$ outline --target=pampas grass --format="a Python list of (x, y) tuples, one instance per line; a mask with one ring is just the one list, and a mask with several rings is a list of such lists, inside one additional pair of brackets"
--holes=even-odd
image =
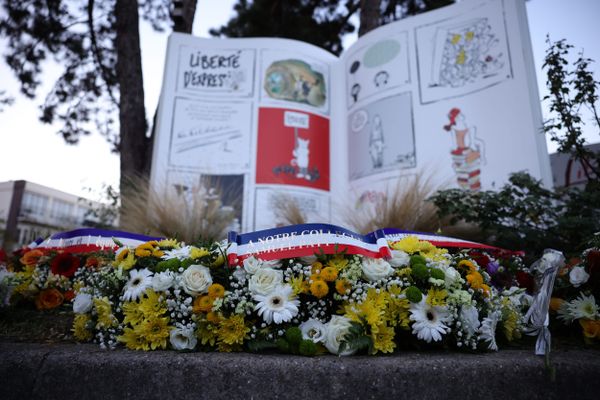
[(305, 213), (303, 212), (295, 199), (289, 195), (284, 193), (278, 193), (273, 198), (273, 209), (276, 219), (279, 224), (286, 225), (304, 224), (307, 223), (307, 218)]
[(420, 172), (413, 177), (399, 179), (393, 187), (386, 190), (384, 195), (375, 200), (374, 204), (365, 206), (358, 211), (354, 206), (346, 212), (346, 223), (357, 231), (364, 234), (382, 228), (394, 228), (427, 232), (435, 232), (439, 230), (441, 225), (440, 220), (437, 215), (437, 207), (427, 199), (442, 187), (433, 184), (433, 176)]
[(164, 187), (154, 188), (150, 187), (148, 180), (138, 177), (129, 179), (126, 189), (122, 192), (120, 226), (123, 230), (151, 235), (178, 239), (187, 243), (192, 243), (199, 240), (220, 240), (225, 238), (228, 231), (235, 222), (236, 215), (235, 208), (230, 206), (223, 206), (221, 199), (223, 198), (221, 189), (213, 180), (210, 186), (205, 182), (195, 187), (186, 188), (178, 193)]

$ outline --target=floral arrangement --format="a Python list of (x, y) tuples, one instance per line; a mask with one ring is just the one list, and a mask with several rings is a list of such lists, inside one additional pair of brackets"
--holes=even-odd
[(329, 352), (340, 355), (348, 355), (361, 351), (369, 354), (390, 353), (398, 349), (427, 345), (447, 346), (472, 350), (497, 350), (500, 338), (510, 341), (520, 337), (524, 329), (523, 315), (532, 299), (526, 292), (506, 280), (504, 286), (494, 283), (494, 277), (506, 268), (505, 262), (480, 252), (475, 257), (464, 251), (453, 254), (428, 242), (410, 236), (390, 244), (393, 257), (388, 260), (357, 255), (320, 253), (306, 257), (265, 261), (252, 256), (244, 259), (238, 266), (228, 265), (225, 255), (226, 243), (207, 243), (193, 247), (173, 240), (151, 241), (135, 247), (122, 247), (115, 254), (114, 261), (79, 267), (72, 276), (74, 323), (73, 334), (79, 341), (94, 341), (104, 347), (113, 348), (120, 344), (135, 350), (171, 349), (186, 351), (256, 351), (271, 349), (293, 354), (312, 355)]
[(582, 331), (584, 339), (588, 344), (600, 339), (600, 307), (596, 299), (600, 299), (600, 242), (580, 253), (581, 255), (570, 260), (565, 267), (559, 270), (554, 287), (553, 296), (550, 302), (550, 310), (561, 323), (569, 326), (578, 324)]

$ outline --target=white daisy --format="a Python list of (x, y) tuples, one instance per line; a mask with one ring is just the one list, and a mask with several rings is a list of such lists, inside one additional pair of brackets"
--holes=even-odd
[(254, 300), (258, 302), (254, 308), (258, 311), (258, 315), (263, 317), (264, 321), (269, 324), (275, 321), (275, 324), (279, 324), (283, 322), (289, 322), (292, 318), (298, 314), (299, 299), (292, 298), (293, 288), (289, 285), (277, 286), (272, 292), (265, 295), (253, 295)]
[(161, 257), (163, 260), (167, 260), (175, 258), (179, 259), (181, 261), (186, 260), (184, 259), (190, 258), (191, 246), (182, 246), (182, 247), (164, 251), (164, 255)]
[(136, 270), (134, 269), (130, 271), (130, 278), (125, 287), (125, 292), (123, 296), (123, 301), (133, 301), (139, 299), (146, 290), (148, 288), (152, 286), (152, 272), (146, 268), (141, 270)]
[(479, 320), (479, 316), (477, 308), (471, 305), (466, 305), (461, 308), (459, 316), (464, 331), (466, 335), (466, 339), (470, 339), (478, 330), (481, 324)]
[(419, 303), (415, 303), (411, 304), (410, 311), (411, 312), (410, 319), (414, 322), (412, 326), (412, 333), (416, 335), (420, 339), (425, 340), (428, 344), (432, 341), (439, 341), (442, 339), (442, 335), (449, 331), (450, 328), (445, 324), (450, 322), (451, 317), (447, 310), (447, 308), (443, 306), (432, 306), (426, 303), (425, 298)]
[(599, 308), (597, 304), (595, 303), (595, 299), (593, 295), (585, 296), (582, 292), (579, 297), (569, 302), (568, 307), (569, 314), (575, 319), (585, 318), (588, 319), (595, 319), (598, 314)]
[(479, 339), (488, 342), (488, 349), (495, 351), (499, 350), (498, 349), (496, 342), (495, 336), (497, 324), (500, 318), (501, 314), (499, 311), (494, 311), (486, 317), (483, 321), (479, 330)]

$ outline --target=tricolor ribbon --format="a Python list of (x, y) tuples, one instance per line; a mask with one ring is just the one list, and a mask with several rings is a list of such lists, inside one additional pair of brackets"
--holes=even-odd
[(81, 253), (103, 250), (116, 249), (118, 246), (115, 241), (121, 242), (124, 246), (135, 247), (148, 241), (155, 240), (161, 240), (162, 238), (148, 236), (113, 230), (106, 230), (91, 228), (83, 228), (70, 231), (57, 233), (52, 236), (41, 243), (35, 248), (47, 250), (60, 250), (71, 253)]
[(228, 234), (229, 247), (227, 251), (228, 260), (230, 265), (238, 264), (251, 255), (266, 261), (270, 260), (308, 256), (318, 253), (331, 254), (343, 253), (348, 254), (358, 254), (375, 258), (391, 258), (391, 253), (383, 230), (379, 230), (363, 235), (338, 226), (327, 224), (302, 224), (264, 230), (242, 234), (233, 231)]

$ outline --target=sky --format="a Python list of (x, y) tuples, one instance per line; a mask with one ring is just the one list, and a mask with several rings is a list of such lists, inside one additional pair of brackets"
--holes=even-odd
[[(118, 187), (119, 173), (119, 157), (110, 152), (110, 146), (99, 134), (83, 137), (78, 145), (68, 146), (57, 133), (58, 127), (39, 123), (39, 106), (61, 70), (56, 65), (49, 62), (44, 67), (43, 85), (38, 89), (38, 97), (32, 101), (20, 95), (17, 81), (4, 62), (0, 60), (0, 90), (5, 90), (16, 98), (15, 104), (0, 113), (0, 182), (23, 179), (55, 188), (76, 195), (98, 199), (104, 184)], [(597, 20), (600, 13), (600, 0), (529, 0), (526, 4), (538, 83), (541, 99), (546, 92), (544, 75), (541, 68), (546, 48), (546, 36), (550, 35), (551, 40), (565, 39), (575, 46), (576, 51), (584, 50), (584, 56), (600, 62), (600, 27)], [(160, 93), (167, 39), (167, 34), (154, 32), (148, 24), (141, 23), (141, 34), (146, 113), (151, 118), (158, 103)], [(226, 23), (234, 15), (233, 6), (236, 0), (199, 0), (193, 31), (196, 36), (209, 37), (208, 30)], [(598, 130), (591, 127), (585, 131), (587, 139), (595, 143), (599, 140)], [(600, 81), (600, 64), (596, 63), (591, 65), (596, 79)], [(353, 35), (344, 38), (345, 47), (351, 44), (357, 37)], [(6, 43), (0, 41), (0, 55), (6, 52)], [(555, 151), (556, 145), (548, 141), (549, 152)], [(547, 116), (547, 107), (542, 105), (543, 114)]]

